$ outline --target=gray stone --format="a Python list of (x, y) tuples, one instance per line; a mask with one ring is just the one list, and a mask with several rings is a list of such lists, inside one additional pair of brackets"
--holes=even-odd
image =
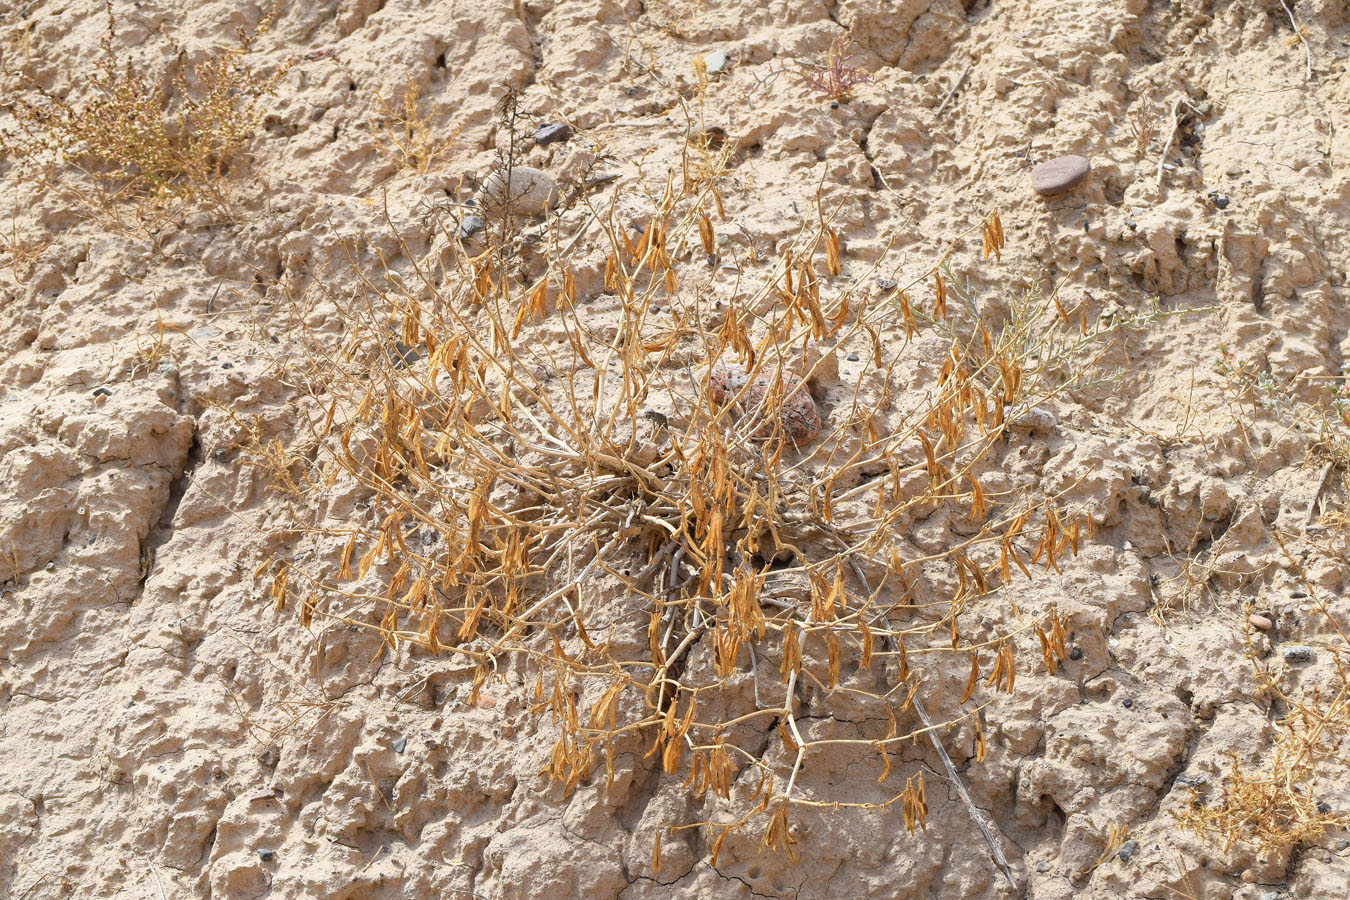
[(1038, 873), (1047, 873), (1050, 869), (1050, 864), (1046, 861), (1040, 861), (1035, 864), (1035, 868)]
[(573, 136), (573, 130), (566, 123), (543, 123), (536, 131), (533, 138), (536, 145), (541, 146), (559, 142), (565, 142)]
[(467, 239), (480, 232), (484, 229), (485, 223), (483, 219), (476, 215), (470, 215), (463, 219), (457, 232), (459, 239)]
[(708, 74), (716, 74), (722, 72), (726, 67), (728, 60), (726, 52), (722, 50), (715, 50), (703, 55), (703, 57)]
[(1117, 856), (1123, 861), (1129, 861), (1138, 850), (1139, 846), (1138, 841), (1133, 839), (1126, 840), (1117, 852)]
[(1295, 663), (1309, 662), (1315, 659), (1316, 654), (1313, 648), (1301, 645), (1292, 645), (1282, 649), (1281, 654), (1286, 662)]
[(1090, 171), (1091, 167), (1089, 160), (1081, 156), (1069, 155), (1044, 162), (1034, 167), (1031, 174), (1032, 185), (1037, 192), (1045, 196), (1052, 196), (1069, 190), (1081, 183)]
[(402, 754), (406, 748), (407, 744), (407, 737), (401, 737), (395, 741), (392, 748), (395, 753)]
[(413, 348), (405, 344), (400, 340), (394, 339), (394, 352), (389, 354), (389, 358), (397, 370), (409, 367), (421, 359), (421, 354)]
[(557, 204), (560, 195), (553, 178), (541, 170), (525, 166), (514, 166), (508, 173), (503, 170), (496, 170), (486, 178), (479, 194), (479, 204), (491, 212), (510, 212), (511, 214), (532, 217), (543, 215)]

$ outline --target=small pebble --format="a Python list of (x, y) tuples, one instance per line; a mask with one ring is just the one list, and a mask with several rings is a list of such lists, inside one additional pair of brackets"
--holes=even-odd
[(54, 561), (48, 561), (44, 567), (46, 572), (52, 572), (56, 570), (56, 565)]
[(1315, 658), (1315, 651), (1311, 647), (1300, 645), (1295, 645), (1283, 648), (1282, 655), (1285, 661), (1293, 663), (1309, 662)]
[(482, 231), (485, 227), (485, 223), (483, 219), (476, 215), (470, 215), (463, 219), (457, 232), (459, 239), (466, 239)]
[(222, 369), (228, 370), (233, 368), (234, 364), (231, 362), (222, 363)]
[(898, 282), (894, 279), (879, 277), (877, 280), (877, 284), (880, 289), (884, 291), (892, 290), (898, 286)]
[(1176, 778), (1176, 783), (1188, 786), (1201, 786), (1207, 783), (1207, 779), (1204, 775), (1191, 777), (1182, 775)]
[(1127, 709), (1132, 708), (1134, 704), (1134, 700), (1131, 698), (1125, 698), (1122, 702), (1122, 706)]
[(566, 123), (544, 123), (535, 131), (533, 139), (536, 145), (543, 146), (559, 142), (565, 142), (573, 136), (573, 130)]
[(1082, 659), (1083, 652), (1079, 646), (1075, 646), (1070, 649), (1069, 656), (1070, 660), (1077, 661)]
[(1273, 626), (1272, 620), (1262, 615), (1254, 614), (1249, 616), (1248, 621), (1254, 627), (1263, 631), (1269, 631)]
[(1040, 861), (1035, 864), (1035, 868), (1038, 873), (1044, 873), (1050, 871), (1050, 864), (1046, 861)]
[(855, 362), (859, 361), (860, 357), (857, 353), (851, 353), (846, 356), (847, 361)]
[(100, 387), (93, 390), (93, 396), (97, 398), (100, 397), (111, 396), (112, 392), (108, 389)]
[(1229, 206), (1230, 202), (1229, 198), (1220, 196), (1218, 196), (1213, 198), (1213, 202), (1216, 207), (1221, 210), (1225, 209)]
[(725, 69), (728, 60), (727, 53), (723, 50), (714, 50), (704, 55), (703, 58), (708, 74), (716, 74), (721, 72)]
[(1046, 161), (1034, 167), (1031, 173), (1031, 180), (1034, 189), (1043, 196), (1052, 196), (1070, 190), (1082, 182), (1092, 169), (1089, 160), (1081, 156), (1069, 155)]
[(1290, 593), (1290, 597), (1294, 599), (1300, 599), (1305, 598), (1308, 596), (1306, 592), (1299, 590), (1295, 590)]
[(1344, 838), (1337, 841), (1336, 846), (1336, 851), (1343, 851), (1350, 847), (1350, 839), (1344, 839)]
[(405, 751), (407, 744), (407, 737), (399, 737), (392, 746), (395, 753), (401, 754)]
[(1137, 851), (1139, 847), (1137, 840), (1131, 839), (1125, 841), (1117, 852), (1117, 856), (1123, 861), (1128, 861)]
[(257, 853), (262, 862), (271, 862), (274, 857), (274, 851), (266, 849), (259, 849)]

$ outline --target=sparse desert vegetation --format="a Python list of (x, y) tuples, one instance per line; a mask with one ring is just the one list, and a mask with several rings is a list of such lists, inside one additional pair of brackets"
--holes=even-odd
[(669, 897), (1237, 898), (1335, 895), (1350, 860), (1346, 579), (1350, 474), (1344, 200), (1347, 147), (1325, 112), (1344, 92), (1345, 14), (1330, 3), (1268, 3), (1253, 11), (1177, 4), (840, 3), (825, 7), (539, 0), (471, 9), (432, 4), (89, 3), (0, 12), (0, 753), (0, 900), (74, 896)]

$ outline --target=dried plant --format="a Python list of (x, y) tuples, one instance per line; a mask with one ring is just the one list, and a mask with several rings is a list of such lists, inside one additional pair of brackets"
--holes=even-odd
[(843, 103), (851, 99), (857, 85), (872, 82), (872, 75), (865, 70), (851, 64), (852, 55), (846, 52), (847, 43), (842, 39), (837, 39), (831, 44), (824, 63), (801, 63), (797, 73), (803, 83), (820, 96), (835, 102)]
[(120, 54), (115, 37), (115, 23), (109, 6), (107, 31), (100, 42), (102, 52), (89, 79), (85, 99), (73, 100), (47, 92), (22, 73), (10, 74), (25, 90), (14, 93), (3, 103), (17, 121), (19, 130), (0, 134), (0, 151), (20, 159), (57, 164), (69, 163), (113, 185), (112, 198), (162, 199), (171, 196), (222, 201), (224, 175), (262, 122), (262, 99), (274, 91), (287, 66), (260, 73), (247, 66), (244, 58), (253, 40), (271, 24), (268, 15), (253, 34), (240, 34), (242, 49), (222, 51), (200, 63), (148, 76)]
[[(1325, 596), (1305, 575), (1301, 558), (1288, 548), (1293, 536), (1274, 533), (1275, 539), (1317, 613), (1335, 639), (1336, 645), (1330, 648), (1332, 670), (1326, 683), (1304, 680), (1297, 689), (1287, 689), (1286, 666), (1260, 658), (1248, 632), (1248, 653), (1263, 693), (1284, 712), (1274, 721), (1278, 737), (1264, 760), (1242, 760), (1233, 755), (1228, 777), (1215, 801), (1206, 805), (1201, 790), (1194, 789), (1192, 805), (1178, 819), (1184, 827), (1221, 838), (1226, 849), (1237, 843), (1251, 844), (1264, 852), (1280, 854), (1320, 839), (1329, 829), (1350, 827), (1350, 814), (1335, 811), (1318, 796), (1330, 782), (1325, 772), (1327, 763), (1344, 763), (1350, 738), (1350, 672), (1341, 653), (1350, 650), (1350, 635), (1331, 609)], [(1343, 560), (1346, 549), (1343, 535), (1337, 535), (1338, 544), (1316, 549)]]
[(373, 135), (383, 151), (393, 156), (401, 169), (407, 169), (423, 175), (440, 163), (447, 141), (433, 137), (430, 124), (420, 110), (420, 86), (410, 73), (400, 97), (391, 103), (382, 97), (378, 99), (379, 115), (369, 126)]
[[(903, 787), (885, 787), (905, 742), (963, 721), (977, 730), (977, 758), (985, 754), (979, 716), (996, 692), (1011, 692), (1027, 655), (1052, 670), (1066, 658), (1066, 621), (1051, 609), (1021, 618), (1011, 586), (1075, 552), (1091, 524), (1056, 496), (988, 486), (1015, 422), (1079, 378), (1118, 325), (1089, 328), (1055, 299), (1026, 295), (997, 313), (949, 289), (950, 254), (906, 285), (876, 292), (865, 272), (836, 284), (845, 267), (841, 239), (823, 215), (783, 251), (772, 277), (715, 305), (696, 280), (715, 244), (716, 178), (688, 179), (680, 192), (672, 176), (640, 234), (617, 223), (618, 197), (581, 227), (601, 229), (610, 247), (602, 281), (615, 309), (613, 327), (600, 327), (579, 295), (570, 242), (550, 235), (543, 277), (524, 275), (520, 237), (505, 230), (478, 255), (420, 257), (400, 238), (401, 272), (372, 272), (350, 254), (359, 289), (327, 297), (347, 322), (341, 347), (301, 334), (310, 363), (291, 374), (309, 400), (311, 429), (298, 449), (263, 454), (262, 463), (312, 503), (337, 495), (361, 497), (360, 514), (318, 522), (300, 513), (287, 529), (306, 538), (305, 564), (292, 548), (259, 567), (278, 609), (294, 609), (305, 626), (322, 617), (378, 631), (387, 649), (453, 654), (475, 664), (472, 704), (502, 657), (520, 657), (533, 675), (532, 708), (556, 727), (556, 741), (542, 773), (569, 793), (602, 766), (610, 779), (624, 753), (653, 759), (698, 797), (723, 800), (709, 820), (668, 825), (705, 828), (714, 858), (728, 837), (759, 817), (763, 845), (794, 854), (793, 808), (901, 808), (908, 829), (923, 827), (927, 810), (921, 771), (907, 771)], [(851, 397), (837, 404), (821, 435), (803, 446), (793, 441), (780, 414), (792, 376), (811, 381), (847, 346), (864, 349), (869, 363)], [(828, 751), (874, 760), (880, 788), (820, 792), (810, 781), (811, 760)], [(922, 398), (899, 397), (917, 338), (942, 342), (945, 362)], [(954, 672), (966, 680), (960, 702), (927, 727), (919, 696), (927, 681)], [(962, 523), (940, 550), (921, 550), (904, 537), (913, 521), (935, 513)], [(725, 361), (767, 386), (753, 403), (746, 389), (717, 403), (709, 375)], [(831, 731), (829, 714), (863, 709), (859, 734)], [(985, 256), (1003, 251), (1002, 228), (993, 214), (982, 223)], [(1006, 631), (973, 620), (989, 609), (1010, 609), (1017, 624)]]

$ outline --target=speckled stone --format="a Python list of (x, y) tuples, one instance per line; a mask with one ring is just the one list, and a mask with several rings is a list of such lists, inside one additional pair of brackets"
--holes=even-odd
[(506, 172), (499, 170), (495, 171), (485, 179), (478, 201), (486, 209), (493, 212), (500, 211), (509, 204), (511, 214), (523, 216), (541, 216), (557, 204), (559, 197), (558, 189), (552, 177), (541, 170), (525, 166), (515, 166), (510, 171), (508, 188)]
[(1032, 185), (1037, 192), (1044, 196), (1052, 196), (1070, 190), (1083, 181), (1090, 171), (1091, 167), (1089, 160), (1081, 156), (1069, 155), (1046, 161), (1035, 166), (1031, 173)]
[[(774, 383), (774, 376), (767, 374), (758, 375), (752, 378), (740, 366), (718, 366), (711, 374), (709, 384), (710, 399), (720, 407), (735, 400), (739, 412), (749, 417), (756, 426), (751, 438), (757, 440), (765, 440), (774, 436), (775, 424), (771, 418), (766, 418), (765, 405)], [(782, 375), (782, 399), (777, 418), (786, 437), (798, 445), (808, 443), (817, 437), (821, 429), (819, 411), (804, 382), (795, 374), (785, 371)]]
[(1298, 663), (1309, 662), (1316, 658), (1316, 654), (1312, 647), (1299, 645), (1285, 646), (1281, 652), (1285, 661), (1293, 663)]

